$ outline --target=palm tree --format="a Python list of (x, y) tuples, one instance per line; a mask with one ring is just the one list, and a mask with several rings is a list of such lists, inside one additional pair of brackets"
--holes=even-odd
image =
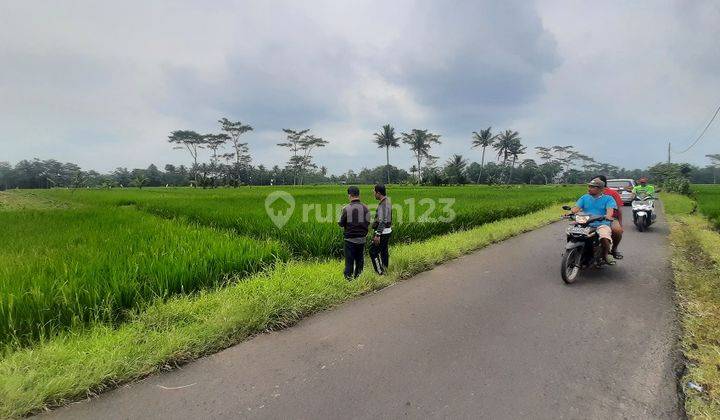
[(511, 167), (510, 174), (507, 181), (508, 185), (512, 180), (512, 175), (514, 170), (514, 166), (519, 156), (523, 155), (526, 151), (526, 147), (522, 145), (520, 137), (515, 137), (510, 145), (508, 153), (512, 156), (512, 162)]
[(440, 144), (440, 135), (431, 133), (427, 130), (413, 129), (411, 133), (401, 133), (403, 142), (409, 145), (417, 162), (418, 182), (419, 184), (421, 182), (422, 164), (423, 159), (432, 159), (433, 157), (429, 152), (433, 143)]
[(467, 164), (467, 160), (464, 159), (462, 155), (455, 154), (446, 162), (445, 169), (445, 173), (448, 178), (449, 183), (454, 184), (465, 184), (465, 171)]
[(507, 130), (497, 136), (497, 141), (493, 145), (493, 147), (497, 152), (498, 161), (502, 156), (502, 161), (505, 166), (510, 156), (510, 151), (512, 147), (515, 140), (520, 140), (519, 134), (517, 131)]
[(492, 145), (495, 140), (497, 136), (493, 136), (491, 133), (491, 127), (489, 127), (480, 131), (480, 133), (474, 132), (473, 133), (472, 148), (478, 147), (482, 147), (482, 151), (481, 166), (477, 182), (479, 185), (484, 165), (485, 153), (487, 147)]
[(377, 133), (374, 133), (375, 138), (374, 141), (378, 146), (378, 148), (385, 148), (386, 150), (387, 183), (390, 184), (390, 175), (389, 152), (390, 147), (396, 148), (399, 147), (399, 138), (395, 137), (395, 129), (391, 125), (387, 124), (383, 126), (381, 131)]

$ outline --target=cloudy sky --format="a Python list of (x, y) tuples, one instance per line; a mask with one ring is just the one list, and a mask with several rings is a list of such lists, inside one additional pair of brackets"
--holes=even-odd
[[(486, 127), (518, 130), (529, 150), (540, 145), (571, 144), (597, 159), (627, 167), (644, 167), (665, 159), (668, 140), (679, 151), (690, 145), (720, 103), (720, 11), (719, 1), (468, 1), (119, 1), (1, 1), (0, 11), (0, 162), (36, 157), (75, 162), (86, 168), (108, 171), (118, 166), (137, 167), (189, 162), (189, 156), (167, 144), (167, 135), (175, 128), (217, 133), (220, 116), (251, 124), (256, 129), (245, 136), (256, 164), (284, 164), (285, 152), (275, 144), (283, 140), (282, 128), (308, 128), (331, 143), (316, 154), (317, 162), (335, 173), (384, 163), (384, 154), (372, 145), (372, 133), (388, 122), (401, 131), (422, 127), (442, 135), (442, 144), (433, 151), (444, 160), (456, 152), (479, 161), (479, 151), (469, 149), (471, 132)], [(694, 149), (672, 158), (705, 165), (705, 153), (720, 153), (720, 122)], [(409, 150), (405, 147), (392, 151), (392, 162), (407, 168), (412, 164)]]

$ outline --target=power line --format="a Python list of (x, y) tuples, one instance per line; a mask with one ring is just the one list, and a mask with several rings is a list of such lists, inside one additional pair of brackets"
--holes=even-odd
[(676, 154), (682, 154), (688, 151), (698, 143), (702, 138), (708, 129), (716, 118), (720, 112), (720, 106), (718, 106), (718, 107), (710, 121), (707, 124), (703, 130), (700, 134), (693, 142), (689, 147), (682, 151), (678, 152), (673, 152)]

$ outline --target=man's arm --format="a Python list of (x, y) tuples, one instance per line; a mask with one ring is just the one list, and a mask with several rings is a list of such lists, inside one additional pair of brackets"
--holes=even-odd
[(609, 206), (606, 211), (606, 219), (611, 221), (614, 220), (614, 214), (615, 208), (610, 206)]
[(342, 211), (339, 223), (338, 222), (339, 226), (344, 228), (347, 224), (347, 207), (344, 207)]
[(375, 230), (375, 236), (381, 235), (387, 223), (386, 207), (383, 202), (378, 206), (377, 217), (377, 221), (376, 219), (377, 226)]

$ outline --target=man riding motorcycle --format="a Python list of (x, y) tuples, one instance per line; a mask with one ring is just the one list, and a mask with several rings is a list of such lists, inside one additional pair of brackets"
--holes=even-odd
[(613, 244), (610, 254), (616, 259), (622, 259), (623, 255), (618, 250), (624, 231), (622, 224), (623, 221), (621, 209), (624, 204), (621, 195), (615, 190), (611, 188), (607, 188), (607, 177), (603, 175), (598, 175), (594, 178), (599, 178), (604, 182), (606, 187), (603, 193), (613, 197), (617, 206), (617, 209), (614, 213), (615, 221), (613, 221), (611, 226), (612, 232), (612, 238)]
[(610, 253), (613, 242), (611, 224), (615, 220), (614, 213), (617, 209), (617, 205), (614, 199), (609, 195), (604, 194), (605, 184), (600, 178), (595, 178), (588, 183), (588, 193), (582, 196), (570, 211), (575, 214), (582, 212), (595, 216), (605, 216), (605, 220), (592, 222), (589, 226), (596, 227), (597, 231), (602, 247), (602, 253), (604, 261), (609, 265), (615, 265), (615, 259)]
[(644, 177), (638, 180), (639, 184), (634, 187), (632, 191), (635, 196), (641, 195), (645, 195), (650, 197), (654, 197), (655, 193), (655, 188), (651, 185), (647, 185), (648, 179)]

